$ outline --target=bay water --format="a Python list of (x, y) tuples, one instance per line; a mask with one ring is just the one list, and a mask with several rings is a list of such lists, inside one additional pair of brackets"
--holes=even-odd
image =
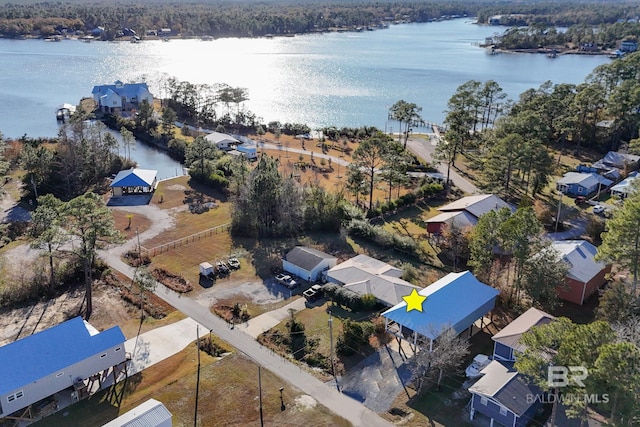
[(521, 93), (550, 79), (554, 83), (581, 83), (596, 66), (610, 61), (606, 56), (562, 55), (552, 59), (540, 54), (509, 54), (489, 55), (477, 44), (505, 28), (477, 25), (466, 18), (433, 23), (393, 25), (386, 29), (372, 31), (302, 35), (286, 37), (244, 39), (228, 38), (210, 41), (173, 39), (169, 43), (146, 41), (135, 44), (127, 42), (100, 42), (84, 43), (78, 40), (47, 42), (40, 40), (0, 40), (0, 132), (9, 137), (30, 136), (56, 136), (58, 129), (55, 117), (55, 108), (64, 103), (78, 104), (80, 98), (90, 96), (94, 85), (146, 80), (155, 96), (166, 96), (166, 87), (162, 82), (167, 76), (194, 83), (222, 83), (247, 89), (249, 100), (243, 105), (266, 122), (275, 121), (307, 124), (314, 129), (323, 126), (373, 126), (394, 131), (387, 119), (388, 108), (400, 99), (415, 103), (422, 108), (422, 118), (439, 124), (444, 119), (447, 102), (458, 86), (469, 80), (495, 80), (513, 100)]

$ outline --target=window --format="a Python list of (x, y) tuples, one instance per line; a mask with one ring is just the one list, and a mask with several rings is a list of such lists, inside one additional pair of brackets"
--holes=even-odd
[(101, 355), (100, 356), (101, 359), (106, 357), (108, 355), (105, 353)]
[(582, 187), (578, 186), (578, 193), (582, 193)]
[(507, 415), (507, 409), (503, 407), (500, 407), (500, 415), (505, 416)]
[(487, 398), (483, 397), (482, 397), (480, 401), (481, 404), (485, 406), (487, 405)]
[(24, 393), (23, 394), (23, 390), (21, 390), (13, 394), (7, 396), (7, 401), (10, 402), (23, 397)]
[(62, 376), (63, 376), (64, 372), (60, 372), (56, 374), (56, 378), (58, 378)]

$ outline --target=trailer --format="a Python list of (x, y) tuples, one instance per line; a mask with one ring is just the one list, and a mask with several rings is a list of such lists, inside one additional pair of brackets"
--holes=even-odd
[(199, 269), (201, 277), (202, 276), (209, 277), (215, 274), (214, 271), (214, 266), (208, 262), (203, 262), (199, 264)]

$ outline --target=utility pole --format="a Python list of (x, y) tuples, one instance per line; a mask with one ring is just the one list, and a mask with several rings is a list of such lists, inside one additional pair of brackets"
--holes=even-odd
[(557, 232), (560, 219), (561, 210), (562, 204), (562, 200), (563, 194), (560, 190), (559, 192), (559, 200), (558, 209), (555, 226), (555, 232)]
[(339, 392), (340, 390), (335, 371), (334, 355), (333, 342), (332, 326), (333, 322), (331, 311), (329, 311), (329, 317), (328, 321), (330, 336), (330, 355), (332, 371), (332, 374), (337, 388)]
[(197, 368), (196, 394), (195, 399), (194, 422), (194, 427), (197, 427), (198, 400), (199, 394), (200, 367), (200, 359), (199, 336), (199, 325), (196, 325), (197, 338), (196, 342), (197, 346), (197, 357), (198, 361)]
[(259, 390), (259, 407), (260, 423), (261, 427), (264, 427), (263, 411), (262, 400), (261, 378), (261, 367), (259, 364), (258, 368), (258, 372)]

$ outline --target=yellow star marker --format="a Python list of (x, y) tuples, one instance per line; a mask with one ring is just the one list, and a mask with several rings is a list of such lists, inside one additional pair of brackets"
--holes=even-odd
[(406, 308), (408, 312), (412, 310), (417, 310), (423, 313), (423, 309), (422, 305), (425, 300), (428, 297), (420, 295), (414, 288), (411, 294), (407, 296), (402, 297), (407, 304)]

